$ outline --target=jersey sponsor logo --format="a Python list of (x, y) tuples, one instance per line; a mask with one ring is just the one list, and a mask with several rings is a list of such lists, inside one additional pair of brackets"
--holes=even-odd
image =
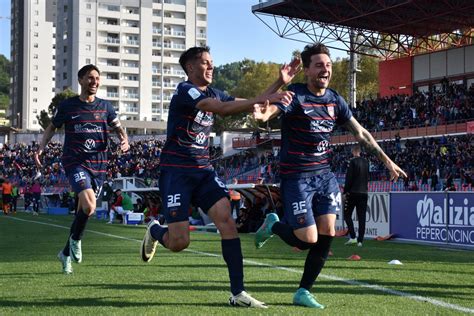
[(80, 115), (74, 115), (76, 116), (72, 116), (71, 119), (75, 119), (80, 117)]
[(310, 128), (311, 132), (321, 132), (328, 133), (332, 132), (334, 125), (334, 121), (326, 120), (313, 120), (312, 122), (311, 120)]
[(304, 114), (308, 114), (314, 111), (312, 110), (314, 109), (305, 109), (304, 112)]
[(85, 123), (87, 124), (75, 124), (74, 127), (76, 133), (92, 133), (96, 132), (97, 133), (101, 133), (103, 132), (103, 128), (100, 126), (95, 124), (89, 123)]
[(188, 90), (188, 93), (193, 100), (196, 100), (201, 94), (196, 88), (192, 88)]
[[(211, 126), (213, 123), (213, 116), (211, 112), (199, 111), (196, 115), (194, 122), (197, 123), (202, 126)], [(193, 128), (195, 127), (193, 123)]]
[(95, 148), (96, 146), (96, 144), (94, 140), (92, 139), (87, 139), (84, 144), (85, 147), (89, 150), (91, 150)]
[(329, 146), (329, 142), (326, 140), (324, 140), (319, 142), (316, 148), (318, 152), (326, 152)]
[(200, 132), (196, 137), (196, 143), (200, 145), (204, 144), (207, 138), (206, 134), (202, 132)]

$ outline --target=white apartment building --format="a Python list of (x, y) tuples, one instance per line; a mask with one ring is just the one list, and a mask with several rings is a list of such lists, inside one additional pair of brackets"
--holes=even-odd
[(182, 52), (193, 46), (203, 46), (207, 44), (207, 0), (57, 0), (56, 85), (56, 91), (69, 87), (78, 92), (77, 72), (85, 64), (94, 64), (101, 70), (101, 87), (97, 95), (112, 102), (129, 134), (147, 134), (165, 130), (168, 113), (169, 102), (177, 84), (185, 79), (185, 74), (178, 61)]
[(10, 116), (13, 127), (29, 130), (39, 130), (40, 126), (36, 117), (42, 110), (46, 110), (55, 94), (55, 39), (56, 1), (48, 0), (11, 0), (11, 55), (12, 67), (11, 104), (8, 115)]

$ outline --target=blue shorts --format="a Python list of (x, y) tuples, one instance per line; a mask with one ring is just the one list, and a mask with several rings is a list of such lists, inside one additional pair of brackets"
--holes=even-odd
[(183, 173), (162, 169), (159, 180), (159, 186), (163, 204), (163, 215), (168, 223), (187, 221), (189, 220), (189, 210), (191, 203), (195, 206), (199, 207), (207, 214), (208, 210), (218, 201), (224, 197), (229, 198), (228, 190), (226, 186), (218, 177), (215, 171), (208, 170), (204, 170), (193, 173)]
[(289, 225), (294, 229), (304, 228), (316, 224), (315, 220), (319, 215), (335, 214), (341, 210), (341, 194), (337, 180), (332, 172), (327, 172), (320, 174), (303, 178), (285, 179), (281, 179), (280, 189), (284, 207), (285, 218)]
[(82, 191), (86, 189), (91, 189), (94, 191), (96, 198), (100, 195), (105, 178), (105, 173), (100, 173), (94, 174), (87, 169), (79, 165), (75, 166), (68, 167), (65, 171), (73, 191), (78, 195)]

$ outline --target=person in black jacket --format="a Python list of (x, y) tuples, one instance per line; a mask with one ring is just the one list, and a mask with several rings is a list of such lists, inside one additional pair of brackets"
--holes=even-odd
[[(368, 160), (360, 156), (361, 152), (361, 148), (360, 145), (355, 145), (352, 149), (352, 153), (354, 157), (350, 160), (345, 182), (344, 189), (345, 204), (344, 207), (344, 219), (349, 230), (350, 238), (345, 244), (350, 245), (357, 243), (359, 247), (362, 246), (365, 230), (368, 195), (368, 187), (369, 165)], [(355, 207), (359, 224), (357, 240), (352, 218), (352, 214)]]

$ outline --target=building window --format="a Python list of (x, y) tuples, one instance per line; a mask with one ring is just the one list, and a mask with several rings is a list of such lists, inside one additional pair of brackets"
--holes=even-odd
[(91, 9), (92, 7), (93, 6), (89, 3), (87, 3), (86, 6), (87, 9)]
[(38, 32), (34, 32), (34, 37), (38, 37), (39, 35), (39, 33)]
[(33, 87), (33, 91), (36, 91), (34, 92), (38, 91), (38, 88), (37, 87)]
[(33, 120), (33, 125), (37, 125), (38, 124), (37, 120)]
[(34, 43), (33, 47), (34, 45), (34, 48), (38, 48), (39, 46), (39, 44), (38, 43)]
[(67, 73), (65, 72), (63, 72), (63, 79), (66, 80), (67, 78)]
[(86, 37), (91, 37), (91, 32), (89, 31), (86, 32)]
[(35, 10), (34, 13), (34, 15), (38, 16), (39, 15), (39, 11), (37, 10)]
[(91, 51), (91, 45), (86, 45), (85, 48), (86, 51)]
[(38, 112), (38, 110), (37, 109), (33, 109), (32, 112), (33, 114), (37, 114)]
[(34, 26), (39, 26), (39, 22), (38, 21), (34, 21)]
[(38, 81), (38, 76), (34, 76), (33, 79), (34, 81)]
[(86, 20), (87, 23), (91, 23), (91, 18), (89, 17), (87, 17)]
[(90, 58), (86, 58), (85, 63), (87, 64), (91, 64), (91, 59)]
[(38, 102), (38, 99), (37, 98), (33, 98), (33, 102), (36, 103)]

